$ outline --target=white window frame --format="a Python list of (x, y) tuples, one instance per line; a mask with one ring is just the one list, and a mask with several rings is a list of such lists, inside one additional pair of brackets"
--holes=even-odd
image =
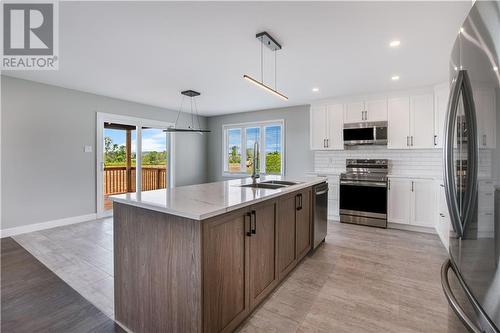
[[(261, 174), (265, 175), (266, 155), (265, 128), (271, 126), (281, 126), (281, 175), (285, 176), (285, 154), (286, 150), (285, 139), (285, 123), (284, 119), (280, 119), (276, 120), (270, 120), (255, 122), (250, 122), (227, 124), (222, 125), (222, 146), (223, 150), (222, 157), (222, 177), (247, 177), (249, 176), (246, 171), (246, 129), (251, 128), (260, 128), (260, 156)], [(229, 172), (227, 169), (227, 158), (228, 160), (227, 151), (227, 131), (231, 129), (241, 129), (241, 160), (240, 165), (242, 172)]]
[[(97, 195), (96, 200), (97, 208), (96, 213), (98, 218), (100, 218), (112, 216), (112, 210), (104, 211), (104, 191), (102, 186), (103, 182), (103, 177), (104, 163), (102, 153), (104, 149), (103, 145), (104, 141), (104, 123), (108, 122), (115, 123), (121, 123), (136, 126), (136, 153), (136, 183), (136, 193), (140, 193), (142, 178), (142, 127), (152, 127), (160, 129), (166, 129), (176, 125), (173, 123), (122, 115), (100, 112), (96, 112), (96, 189)], [(169, 188), (175, 187), (175, 133), (169, 133), (167, 151), (169, 156), (168, 161), (167, 183)]]

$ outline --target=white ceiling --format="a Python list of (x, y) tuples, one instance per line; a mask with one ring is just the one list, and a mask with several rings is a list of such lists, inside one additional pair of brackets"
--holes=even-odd
[[(173, 109), (180, 108), (181, 90), (194, 89), (202, 93), (198, 100), (199, 112), (204, 115), (214, 115), (310, 103), (314, 99), (398, 89), (404, 89), (437, 83), (447, 79), (448, 57), (459, 26), (471, 5), (470, 1), (457, 2), (270, 2), (175, 3), (161, 2), (60, 2), (60, 71), (30, 71), (3, 72), (8, 75), (122, 99)], [(254, 34), (264, 30), (270, 32), (284, 47), (278, 54), (278, 90), (289, 96), (289, 101), (284, 101), (242, 79), (244, 73), (260, 78), (260, 45)], [(264, 48), (266, 69), (265, 80), (273, 78), (273, 55)], [(388, 48), (391, 39), (401, 39), (401, 46), (397, 49)], [(390, 81), (393, 74), (401, 76), (398, 82)], [(320, 93), (312, 93), (312, 87), (320, 87)]]

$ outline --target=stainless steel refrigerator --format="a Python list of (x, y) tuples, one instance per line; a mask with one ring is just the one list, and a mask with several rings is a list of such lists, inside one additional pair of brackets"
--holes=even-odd
[[(443, 289), (451, 307), (471, 332), (500, 332), (500, 141), (500, 137), (497, 133), (500, 128), (500, 31), (500, 1), (477, 1), (458, 31), (450, 60), (450, 94), (445, 129), (445, 136), (443, 153), (444, 165), (444, 182), (447, 205), (453, 229), (450, 233), (449, 258), (443, 265), (441, 275)], [(458, 288), (449, 287), (451, 278), (455, 281)]]

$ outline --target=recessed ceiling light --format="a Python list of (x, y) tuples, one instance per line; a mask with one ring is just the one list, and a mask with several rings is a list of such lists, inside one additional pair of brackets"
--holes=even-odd
[(311, 91), (315, 92), (319, 92), (319, 88), (315, 87), (311, 89), (313, 90)]
[(396, 81), (397, 81), (401, 78), (397, 75), (395, 75), (391, 77), (391, 80)]
[(398, 40), (394, 40), (390, 42), (389, 45), (391, 47), (395, 48), (400, 46), (400, 41)]
[(498, 70), (498, 66), (494, 66), (493, 69), (495, 72), (498, 72), (499, 68)]

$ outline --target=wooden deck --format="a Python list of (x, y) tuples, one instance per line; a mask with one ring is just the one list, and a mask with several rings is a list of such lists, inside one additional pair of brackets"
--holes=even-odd
[[(107, 166), (104, 170), (104, 209), (108, 210), (112, 209), (112, 203), (107, 197), (111, 195), (136, 192), (136, 168), (134, 167), (127, 168), (126, 166)], [(142, 191), (147, 191), (166, 188), (167, 186), (167, 170), (165, 166), (142, 166)]]

